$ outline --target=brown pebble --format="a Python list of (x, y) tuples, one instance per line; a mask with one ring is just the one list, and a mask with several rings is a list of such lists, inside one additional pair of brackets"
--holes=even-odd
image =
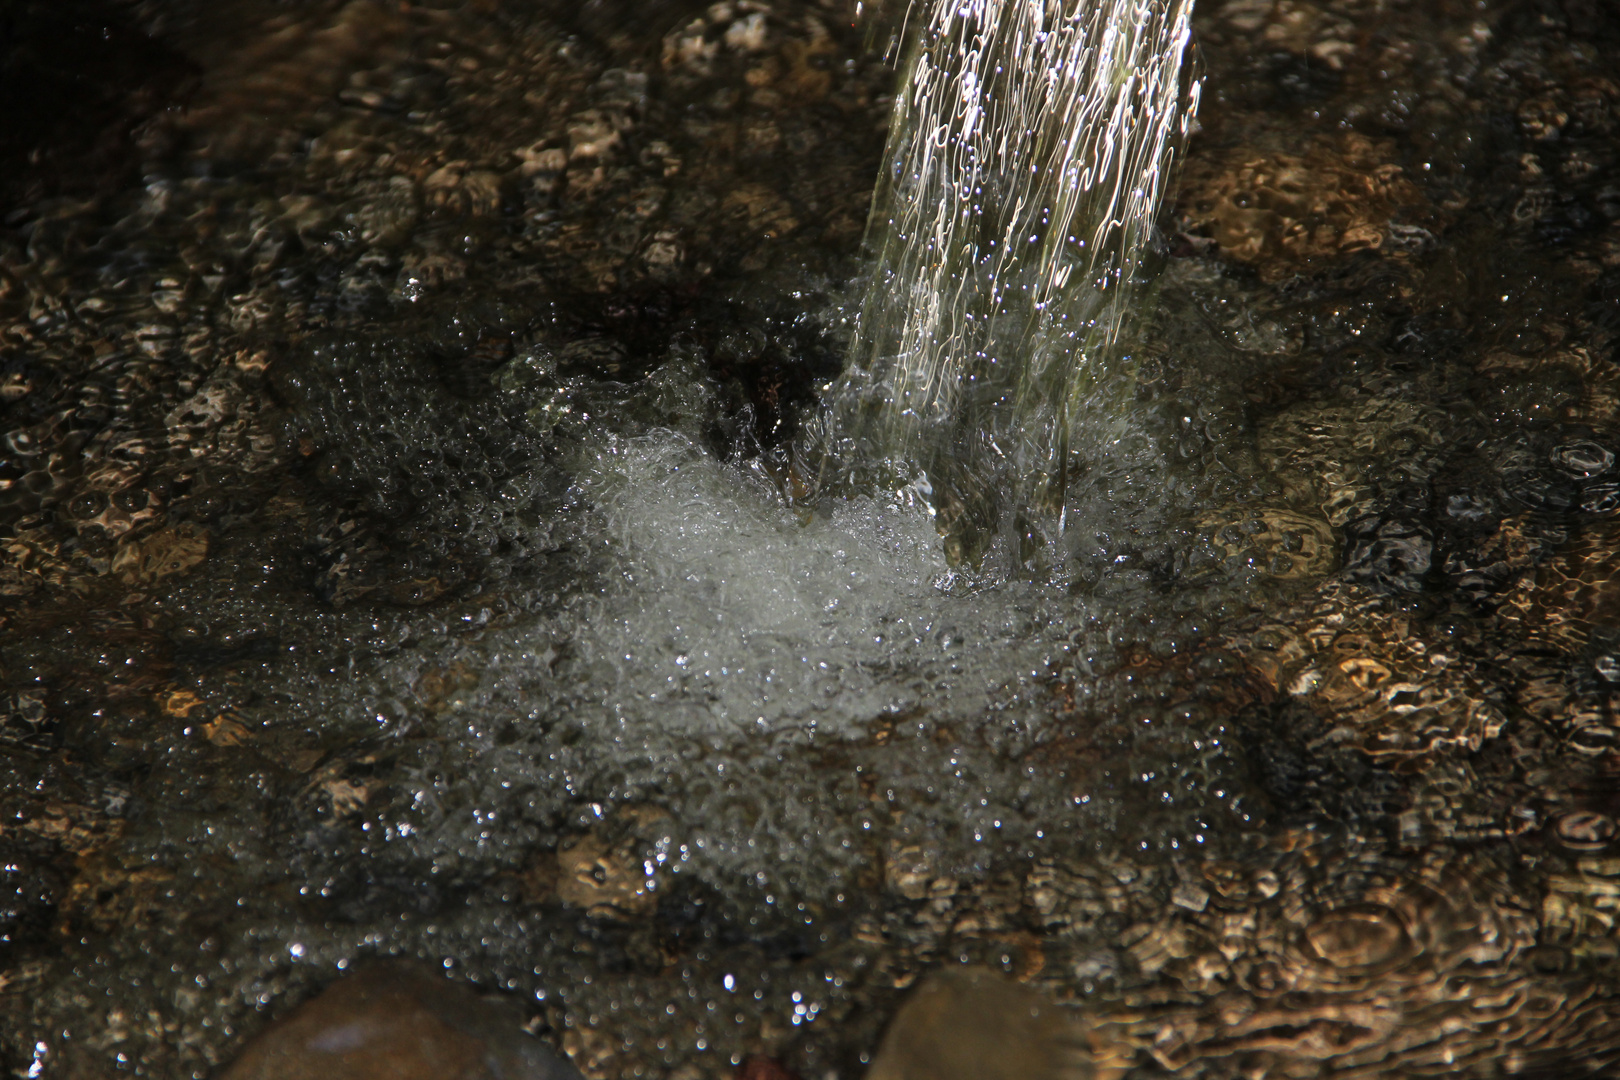
[(796, 1076), (774, 1059), (760, 1055), (748, 1055), (736, 1071), (736, 1080), (799, 1080)]
[(1080, 1023), (1069, 1013), (1039, 995), (985, 968), (965, 967), (938, 972), (921, 983), (891, 1023), (865, 1080), (1091, 1080), (1096, 1074)]
[(523, 1031), (519, 1013), (505, 1002), (483, 997), (428, 970), (402, 961), (374, 964), (341, 979), (254, 1038), (224, 1074), (222, 1080), (580, 1080), (579, 1073), (559, 1055)]

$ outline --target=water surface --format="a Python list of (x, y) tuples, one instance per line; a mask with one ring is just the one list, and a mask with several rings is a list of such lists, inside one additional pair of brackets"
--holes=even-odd
[(1603, 1075), (1617, 1057), (1612, 560), (1617, 519), (1615, 22), (1582, 4), (1204, 3), (1192, 23), (1206, 87), (1178, 198), (1160, 225), (1162, 271), (1110, 423), (1073, 475), (1063, 560), (1033, 534), (982, 552), (948, 546), (918, 484), (812, 493), (792, 454), (842, 365), (867, 266), (859, 250), (895, 88), (884, 46), (840, 6), (352, 3), (19, 7), (8, 67), (65, 117), (8, 131), (0, 273), (0, 568), (6, 878), (0, 1053), (20, 1076), (210, 1076), (262, 1025), (367, 956), (411, 955), (518, 998), (589, 1076), (719, 1077), (761, 1052), (806, 1077), (857, 1076), (908, 985), (934, 967), (966, 961), (1003, 969), (1093, 1019), (1099, 1060), (1146, 1077)]

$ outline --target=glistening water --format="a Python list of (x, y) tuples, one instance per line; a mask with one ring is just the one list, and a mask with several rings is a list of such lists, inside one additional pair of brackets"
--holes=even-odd
[(1584, 3), (1205, 2), (1190, 22), (1204, 89), (1180, 187), (1160, 218), (1157, 286), (1112, 388), (1114, 433), (1066, 480), (1065, 562), (1016, 532), (995, 560), (951, 559), (918, 483), (812, 493), (793, 456), (842, 371), (870, 262), (859, 250), (900, 75), (842, 4), (171, 3), (8, 8), (5, 114), (0, 282), (4, 927), (0, 1054), (20, 1077), (217, 1076), (247, 1037), (370, 956), (407, 955), (514, 998), (588, 1076), (724, 1077), (757, 1052), (806, 1079), (857, 1075), (914, 980), (962, 960), (1003, 970), (1090, 1020), (1097, 1076), (1606, 1076), (1620, 1053), (1615, 782), (1617, 435), (1616, 19)]
[(1046, 531), (1062, 533), (1068, 479), (1128, 424), (1117, 392), (1127, 374), (1134, 316), (1150, 302), (1141, 292), (1154, 271), (1150, 256), (1164, 193), (1196, 111), (1199, 84), (1183, 77), (1191, 4), (1153, 0), (1113, 3), (940, 3), (908, 9), (919, 25), (903, 73), (871, 218), (872, 268), (848, 369), (828, 396), (832, 430), (802, 455), (815, 462), (821, 483), (852, 473), (923, 474), (955, 557), (977, 563), (998, 532), (1006, 544), (1046, 536), (1031, 522), (1047, 516)]

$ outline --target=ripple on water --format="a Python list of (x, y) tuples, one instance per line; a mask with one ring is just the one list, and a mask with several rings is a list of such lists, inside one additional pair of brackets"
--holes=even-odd
[(1396, 966), (1416, 954), (1417, 948), (1395, 911), (1376, 905), (1362, 905), (1337, 909), (1322, 916), (1305, 928), (1304, 937), (1310, 949), (1322, 961), (1336, 968), (1361, 974), (1369, 974)]

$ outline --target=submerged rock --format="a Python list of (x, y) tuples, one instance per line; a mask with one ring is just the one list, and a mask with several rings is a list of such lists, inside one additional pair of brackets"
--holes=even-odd
[(1391, 146), (1357, 135), (1317, 141), (1303, 155), (1283, 153), (1256, 155), (1250, 146), (1228, 155), (1212, 154), (1193, 160), (1184, 184), (1181, 206), (1191, 228), (1214, 239), (1226, 258), (1254, 267), (1264, 281), (1276, 282), (1328, 259), (1365, 251), (1404, 256), (1434, 246), (1434, 235), (1419, 225), (1398, 220), (1408, 214), (1428, 221), (1421, 192), (1390, 157)]
[(982, 967), (939, 972), (923, 982), (892, 1021), (866, 1080), (1086, 1080), (1099, 1075), (1085, 1042), (1085, 1033), (1076, 1018), (1039, 995)]
[(520, 1017), (505, 1003), (481, 998), (466, 988), (408, 964), (393, 962), (370, 967), (340, 980), (255, 1038), (224, 1074), (224, 1080), (300, 1080), (311, 1077), (338, 1080), (577, 1080), (580, 1075), (567, 1061), (522, 1030)]

